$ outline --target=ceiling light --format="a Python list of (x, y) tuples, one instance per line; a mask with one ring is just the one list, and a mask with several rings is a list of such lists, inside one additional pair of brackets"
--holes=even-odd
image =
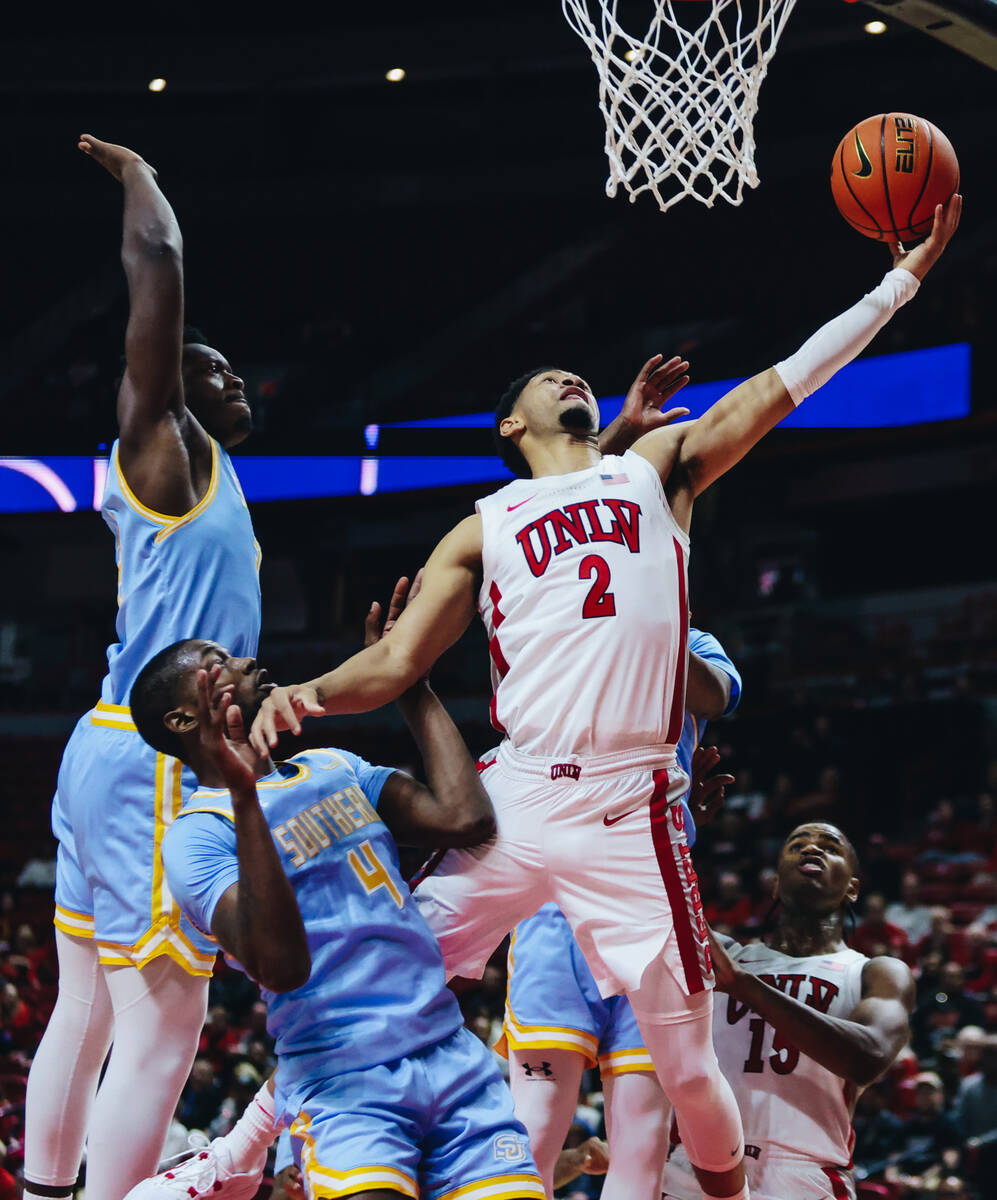
[(405, 79), (406, 75), (405, 69), (398, 67), (387, 70), (385, 77), (388, 82), (399, 82)]
[(149, 81), (148, 86), (149, 91), (157, 93), (164, 91), (167, 85), (165, 78), (158, 77)]
[(886, 32), (887, 28), (886, 24), (880, 20), (874, 20), (868, 22), (864, 25), (864, 29), (868, 34), (877, 35)]

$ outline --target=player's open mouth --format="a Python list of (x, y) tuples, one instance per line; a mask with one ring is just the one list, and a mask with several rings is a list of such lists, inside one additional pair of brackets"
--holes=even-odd
[(580, 389), (576, 388), (569, 388), (562, 394), (561, 399), (562, 401), (570, 399), (578, 399), (587, 403), (588, 397), (586, 393)]
[(810, 876), (815, 876), (823, 873), (824, 867), (822, 860), (811, 858), (800, 862), (798, 869), (803, 873)]

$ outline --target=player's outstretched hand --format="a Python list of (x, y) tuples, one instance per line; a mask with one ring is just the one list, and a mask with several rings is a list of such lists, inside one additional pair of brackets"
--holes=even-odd
[(232, 688), (215, 688), (221, 669), (219, 664), (208, 671), (199, 669), (197, 677), (198, 717), (198, 732), (201, 749), (219, 771), (232, 795), (255, 788), (256, 776), (248, 759), (246, 738), (240, 709), (233, 702)]
[(715, 746), (704, 747), (700, 746), (694, 752), (691, 764), (691, 780), (688, 801), (688, 805), (697, 829), (710, 823), (725, 801), (725, 788), (735, 782), (733, 775), (722, 773), (711, 776), (707, 775), (716, 766), (720, 759), (720, 754)]
[(688, 369), (690, 364), (677, 355), (665, 362), (661, 354), (656, 354), (644, 364), (627, 393), (620, 415), (621, 420), (639, 436), (669, 424), (677, 418), (688, 415), (689, 409), (681, 406), (665, 410), (664, 406), (689, 382)]
[(962, 209), (962, 196), (955, 192), (944, 206), (940, 204), (936, 206), (931, 230), (925, 241), (905, 252), (898, 243), (891, 243), (890, 247), (894, 268), (903, 268), (922, 280), (940, 256), (958, 227)]
[(278, 732), (289, 729), (296, 737), (301, 731), (301, 719), (306, 716), (325, 716), (325, 711), (319, 700), (317, 690), (310, 683), (274, 688), (264, 700), (252, 726), (249, 737), (250, 743), (258, 755), (265, 756), (276, 746)]
[(422, 586), (423, 571), (421, 567), (411, 584), (408, 577), (402, 577), (397, 581), (389, 604), (387, 617), (381, 627), (381, 618), (382, 608), (379, 602), (373, 601), (365, 619), (364, 634), (364, 647), (368, 648), (374, 645), (393, 628), (405, 607), (417, 596)]
[(78, 149), (101, 164), (120, 182), (126, 167), (131, 164), (141, 164), (147, 167), (155, 179), (156, 171), (141, 156), (126, 147), (102, 141), (90, 134), (80, 134), (78, 144)]

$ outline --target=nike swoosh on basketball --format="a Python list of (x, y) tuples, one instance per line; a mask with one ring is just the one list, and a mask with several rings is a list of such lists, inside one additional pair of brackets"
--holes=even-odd
[(872, 175), (873, 167), (861, 141), (857, 131), (855, 134), (855, 147), (861, 163), (861, 169), (851, 173), (858, 178), (866, 178)]
[(613, 825), (628, 816), (637, 811), (637, 808), (626, 812), (615, 817), (610, 817), (608, 814), (604, 816), (603, 821), (604, 825), (608, 827)]
[(507, 512), (511, 512), (520, 507), (534, 498), (536, 494), (534, 494), (526, 499), (514, 505), (507, 506)]

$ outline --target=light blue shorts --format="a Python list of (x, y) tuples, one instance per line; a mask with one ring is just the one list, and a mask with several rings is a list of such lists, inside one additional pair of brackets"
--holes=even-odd
[(565, 917), (554, 904), (548, 904), (515, 928), (509, 954), (509, 985), (502, 1037), (496, 1047), (499, 1053), (541, 1051), (547, 1049), (570, 1049), (583, 1055), (590, 1066), (598, 1065), (602, 1074), (620, 1074), (636, 1071), (654, 1072), (653, 1063), (646, 1049), (627, 997), (620, 995), (603, 999)]
[(278, 1069), (277, 1106), (290, 1128), (294, 1159), (300, 1166), (309, 1200), (325, 1200), (371, 1190), (385, 1189), (425, 1200), (506, 1200), (516, 1197), (544, 1198), (544, 1189), (531, 1155), (525, 1128), (515, 1117), (510, 1093), (485, 1046), (463, 1027), (437, 1044), (409, 1057), (366, 1069), (296, 1082), (284, 1096)]
[(214, 943), (194, 928), (175, 903), (166, 882), (160, 854), (161, 838), (197, 782), (178, 760), (158, 753), (141, 739), (126, 707), (100, 704), (78, 722), (63, 754), (52, 810), (52, 829), (58, 841), (55, 899), (55, 926), (66, 934), (96, 940), (102, 964), (142, 966), (158, 956), (168, 955), (193, 975), (211, 975), (216, 952)]

